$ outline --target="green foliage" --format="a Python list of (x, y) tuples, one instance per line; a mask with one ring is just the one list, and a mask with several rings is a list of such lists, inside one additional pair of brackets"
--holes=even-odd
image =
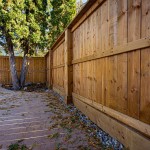
[(4, 0), (0, 0), (0, 38), (5, 44), (6, 45), (8, 44), (5, 40), (8, 35), (13, 44), (13, 47), (17, 50), (21, 49), (25, 52), (26, 50), (26, 53), (33, 54), (37, 46), (38, 47), (42, 49), (44, 49), (46, 46), (48, 40), (46, 38), (46, 31), (48, 23), (47, 22), (47, 18), (49, 14), (49, 13), (46, 12), (51, 10), (46, 9), (49, 7), (47, 1), (49, 0), (14, 0), (8, 1)]
[(20, 38), (24, 38), (28, 36), (29, 32), (28, 31), (28, 26), (25, 21), (25, 17), (26, 17), (24, 13), (22, 13), (24, 5), (24, 0), (10, 1), (5, 1), (0, 0), (0, 22), (1, 36), (7, 36), (11, 37), (11, 39), (13, 43), (16, 47), (19, 46), (19, 42)]
[(9, 36), (13, 44), (13, 48), (16, 50), (20, 50), (21, 49), (25, 54), (27, 53), (31, 55), (36, 54), (36, 50), (38, 49), (38, 51), (42, 51), (49, 48), (68, 25), (76, 14), (76, 0), (0, 0), (0, 43), (2, 39), (4, 45), (3, 46), (8, 52), (8, 44), (5, 37)]
[(20, 145), (17, 141), (17, 143), (9, 145), (8, 150), (29, 150), (26, 145)]
[(29, 49), (28, 53), (31, 55), (33, 55), (38, 47), (39, 50), (44, 50), (44, 49), (47, 45), (48, 41), (47, 32), (46, 32), (48, 24), (47, 21), (48, 16), (49, 18), (49, 11), (50, 11), (49, 7), (50, 5), (47, 0), (36, 0), (38, 1), (30, 0), (26, 0), (26, 11), (25, 9), (26, 15), (26, 21), (28, 22), (29, 34), (28, 38), (26, 38), (22, 40), (23, 42), (22, 47), (25, 49)]
[(50, 39), (51, 41), (50, 40), (51, 45), (53, 44), (60, 34), (61, 34), (71, 21), (75, 15), (76, 13), (76, 0), (51, 0), (51, 3), (52, 7), (50, 23), (51, 23), (50, 28)]

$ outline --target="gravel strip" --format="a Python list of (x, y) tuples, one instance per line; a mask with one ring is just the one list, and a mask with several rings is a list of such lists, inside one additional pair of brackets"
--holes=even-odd
[(79, 118), (80, 122), (81, 122), (86, 126), (92, 129), (91, 134), (90, 132), (90, 136), (96, 136), (105, 147), (106, 148), (111, 148), (115, 150), (123, 150), (125, 149), (124, 145), (119, 142), (119, 141), (112, 137), (107, 133), (100, 128), (95, 124), (86, 116), (73, 105), (74, 104), (66, 105), (64, 102), (64, 98), (57, 93), (51, 90), (47, 90), (46, 92), (50, 92), (51, 93), (58, 98), (62, 105), (70, 112)]

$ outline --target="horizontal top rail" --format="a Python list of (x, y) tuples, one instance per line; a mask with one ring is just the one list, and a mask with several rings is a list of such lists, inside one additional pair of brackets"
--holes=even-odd
[(60, 41), (54, 48), (54, 49), (51, 50), (54, 51), (64, 42), (65, 42), (65, 37), (61, 40)]
[(65, 66), (65, 64), (60, 64), (62, 65), (53, 66), (53, 70), (54, 69), (60, 68)]
[(95, 54), (81, 58), (77, 59), (72, 61), (72, 64), (75, 64), (84, 62), (97, 59), (110, 56), (123, 53), (135, 50), (144, 48), (149, 47), (150, 47), (150, 37), (149, 37), (142, 39), (134, 41), (135, 42), (130, 42), (124, 45), (118, 46), (115, 47), (107, 51), (102, 52), (97, 54)]
[(55, 48), (58, 44), (58, 43), (62, 41), (62, 40), (65, 36), (65, 30), (58, 38), (54, 44), (52, 46), (50, 50), (56, 49)]

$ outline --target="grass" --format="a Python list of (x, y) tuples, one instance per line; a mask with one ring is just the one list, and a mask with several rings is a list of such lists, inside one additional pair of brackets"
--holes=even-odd
[(26, 145), (22, 144), (21, 146), (17, 141), (17, 143), (11, 144), (8, 148), (8, 150), (29, 150)]

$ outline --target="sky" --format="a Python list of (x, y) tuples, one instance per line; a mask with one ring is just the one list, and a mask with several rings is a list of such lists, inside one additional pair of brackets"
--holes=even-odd
[(85, 3), (87, 0), (81, 0)]
[(86, 2), (88, 0), (83, 0), (81, 1)]
[[(87, 0), (81, 0), (85, 3)], [(76, 0), (78, 1), (80, 0)]]

